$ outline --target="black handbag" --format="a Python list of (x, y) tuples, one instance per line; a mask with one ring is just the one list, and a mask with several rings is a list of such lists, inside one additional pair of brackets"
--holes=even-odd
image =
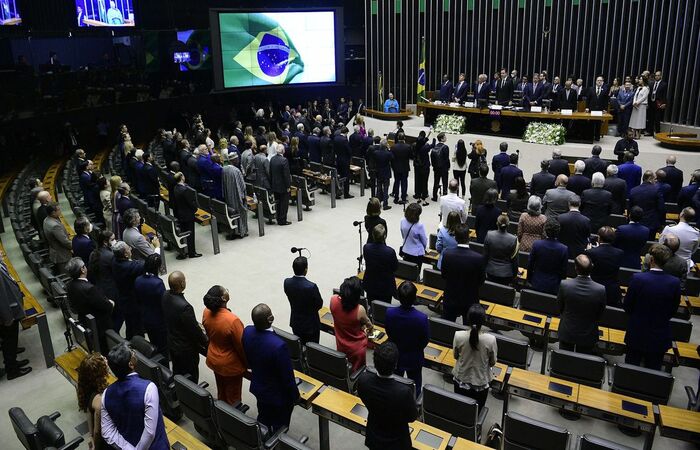
[(399, 256), (403, 257), (402, 258), (406, 256), (406, 255), (403, 250), (403, 245), (404, 247), (407, 238), (410, 234), (412, 228), (415, 224), (416, 223), (412, 224), (408, 231), (406, 236), (405, 236), (402, 244), (399, 249)]

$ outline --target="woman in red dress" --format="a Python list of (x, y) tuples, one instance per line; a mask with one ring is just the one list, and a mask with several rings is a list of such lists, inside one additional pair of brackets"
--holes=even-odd
[(359, 303), (362, 292), (362, 285), (358, 277), (353, 276), (344, 280), (340, 288), (340, 295), (334, 295), (330, 302), (330, 309), (333, 316), (337, 350), (346, 354), (349, 361), (352, 365), (353, 372), (366, 365), (366, 350), (368, 343), (367, 334), (371, 332), (373, 326), (364, 307)]

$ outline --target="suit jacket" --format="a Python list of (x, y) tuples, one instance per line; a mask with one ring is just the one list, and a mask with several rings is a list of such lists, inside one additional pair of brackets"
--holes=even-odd
[(138, 292), (139, 302), (141, 306), (142, 314), (142, 323), (146, 326), (150, 326), (160, 328), (166, 326), (161, 301), (165, 291), (165, 285), (159, 276), (148, 273), (146, 273), (137, 277), (134, 282), (134, 291)]
[(506, 278), (513, 277), (517, 274), (517, 252), (518, 244), (516, 236), (507, 232), (499, 230), (490, 230), (487, 234), (484, 244), (484, 255), (487, 259), (486, 272), (491, 276)]
[(291, 174), (288, 160), (284, 156), (277, 154), (270, 159), (270, 174), (271, 188), (272, 192), (280, 194), (285, 193), (288, 191), (291, 185)]
[(668, 85), (666, 81), (660, 80), (657, 87), (656, 93), (654, 93), (654, 86), (656, 82), (655, 80), (649, 82), (649, 98), (650, 100), (659, 102), (663, 104), (667, 104), (667, 94), (668, 88), (667, 90)]
[(548, 171), (556, 177), (562, 174), (567, 176), (567, 177), (571, 175), (568, 162), (566, 159), (560, 158), (555, 158), (557, 159), (552, 159), (548, 162), (550, 163)]
[(628, 224), (619, 226), (616, 231), (616, 237), (614, 245), (624, 251), (622, 266), (635, 269), (640, 269), (641, 265), (640, 258), (642, 250), (649, 237), (649, 229), (641, 223), (633, 222)]
[(117, 287), (119, 295), (117, 299), (113, 299), (119, 306), (122, 311), (132, 310), (132, 312), (140, 310), (134, 290), (134, 282), (136, 278), (144, 273), (144, 262), (136, 260), (126, 260), (114, 258), (113, 260), (112, 271)]
[(561, 319), (558, 333), (560, 341), (567, 343), (591, 347), (599, 340), (598, 323), (606, 307), (606, 291), (604, 286), (595, 282), (589, 277), (578, 276), (577, 278), (562, 281), (558, 293), (558, 301)]
[(271, 189), (269, 162), (270, 162), (268, 158), (265, 154), (261, 153), (257, 153), (253, 158), (253, 162), (252, 167), (255, 173), (254, 185), (268, 190)]
[(605, 85), (601, 87), (600, 94), (597, 94), (597, 86), (591, 87), (588, 94), (586, 101), (587, 108), (592, 111), (597, 110), (603, 111), (607, 111), (609, 102), (609, 95), (608, 97), (609, 87)]
[(131, 209), (136, 207), (129, 197), (127, 196), (119, 196), (119, 197), (116, 201), (115, 205), (117, 210), (122, 217), (123, 217), (124, 214), (126, 210)]
[(570, 177), (567, 185), (567, 189), (575, 193), (579, 196), (581, 196), (584, 190), (591, 188), (591, 180), (583, 175), (579, 174), (575, 174)]
[(49, 248), (49, 258), (52, 263), (66, 263), (72, 258), (72, 244), (65, 228), (61, 221), (49, 216), (44, 221), (43, 226), (44, 236)]
[(676, 202), (678, 195), (682, 188), (683, 180), (683, 171), (679, 169), (674, 166), (668, 166), (661, 168), (666, 174), (665, 182), (671, 186), (671, 190), (669, 196), (669, 200), (672, 202)]
[(470, 84), (465, 81), (463, 81), (463, 82), (455, 84), (454, 97), (457, 102), (463, 102), (466, 97), (467, 93), (469, 89), (469, 85)]
[(530, 184), (530, 190), (532, 195), (536, 195), (542, 198), (545, 194), (547, 190), (554, 188), (556, 176), (546, 171), (541, 171), (533, 174)]
[(193, 222), (195, 219), (195, 214), (198, 209), (195, 197), (192, 193), (188, 193), (187, 190), (188, 186), (184, 184), (177, 184), (173, 190), (174, 196), (174, 203), (173, 201), (175, 217), (181, 222)]
[(7, 324), (25, 317), (25, 312), (23, 304), (23, 294), (17, 282), (9, 273), (3, 261), (0, 258), (0, 324)]
[(568, 259), (568, 250), (565, 245), (553, 239), (542, 239), (534, 242), (529, 256), (527, 277), (533, 288), (539, 291), (552, 294), (557, 294), (561, 280), (566, 278)]
[(321, 163), (321, 144), (320, 137), (312, 134), (308, 136), (307, 143), (309, 156), (309, 160), (312, 162)]
[(627, 186), (626, 181), (616, 176), (608, 176), (605, 180), (603, 189), (604, 189), (612, 194), (612, 205), (611, 214), (623, 214), (626, 206), (627, 190)]
[[(107, 298), (102, 291), (87, 280), (79, 279), (71, 281), (67, 287), (67, 294), (70, 307), (78, 316), (81, 323), (86, 323), (86, 315), (91, 314), (95, 317), (98, 329), (97, 332), (101, 342), (101, 347), (104, 340), (104, 334), (107, 329), (113, 329), (111, 315), (113, 309), (112, 304)], [(100, 350), (107, 352), (106, 347)]]
[(113, 300), (119, 296), (112, 272), (112, 261), (114, 257), (112, 250), (104, 247), (100, 247), (91, 253), (88, 264), (88, 280), (96, 286), (109, 298)]
[(496, 83), (496, 98), (499, 104), (506, 104), (511, 101), (513, 92), (513, 86), (509, 79), (504, 80), (500, 79)]
[(351, 151), (349, 143), (347, 137), (341, 134), (337, 134), (333, 139), (333, 149), (336, 155), (336, 164), (339, 166), (346, 166), (350, 164), (351, 158)]
[(584, 251), (593, 264), (591, 279), (596, 282), (604, 286), (606, 291), (607, 304), (616, 307), (620, 304), (621, 294), (618, 278), (619, 270), (622, 265), (624, 255), (624, 251), (609, 244), (601, 244)]
[(608, 164), (609, 163), (598, 156), (594, 155), (584, 160), (585, 168), (582, 174), (591, 180), (593, 174), (597, 172), (601, 172), (605, 176)]
[(197, 320), (192, 306), (181, 293), (174, 293), (168, 289), (163, 295), (161, 299), (161, 305), (165, 322), (168, 330), (167, 336), (168, 342), (168, 347), (171, 354), (186, 354), (190, 355), (205, 354), (207, 348), (208, 340), (207, 336)]
[(284, 280), (284, 291), (290, 304), (291, 309), (290, 320), (290, 326), (295, 335), (309, 335), (320, 331), (320, 322), (318, 312), (323, 305), (323, 301), (317, 285), (307, 279), (303, 276), (294, 276)]
[(154, 196), (159, 194), (160, 187), (159, 183), (158, 174), (156, 167), (150, 163), (146, 163), (143, 167), (141, 174), (142, 178), (142, 194), (149, 196)]
[(471, 305), (479, 302), (478, 290), (485, 278), (486, 259), (475, 251), (468, 248), (459, 246), (444, 250), (442, 255), (441, 274), (445, 281), (444, 304), (454, 309), (458, 309), (466, 312)]
[(500, 190), (501, 180), (501, 170), (510, 164), (509, 159), (507, 152), (499, 152), (493, 156), (491, 165), (494, 173), (494, 179)]
[(483, 177), (479, 177), (471, 180), (470, 185), (470, 201), (471, 209), (472, 213), (475, 213), (479, 205), (480, 205), (487, 190), (492, 188), (495, 189), (497, 188), (496, 182), (494, 180)]
[(394, 273), (398, 266), (398, 262), (395, 251), (390, 247), (383, 243), (366, 243), (363, 248), (363, 253), (366, 264), (366, 268), (362, 283), (365, 292), (369, 301), (379, 298), (384, 299), (392, 297), (394, 294), (396, 286)]
[(496, 221), (502, 211), (497, 206), (491, 205), (480, 205), (477, 209), (475, 215), (475, 222), (474, 226), (476, 234), (476, 241), (481, 244), (485, 241), (488, 231), (497, 229)]
[(388, 339), (395, 343), (399, 350), (399, 356), (398, 367), (403, 368), (422, 368), (424, 357), (424, 348), (429, 344), (429, 328), (428, 317), (423, 312), (419, 311), (413, 307), (407, 308), (399, 306), (387, 309), (385, 320), (385, 327)]
[(72, 241), (72, 249), (74, 257), (80, 257), (87, 266), (90, 258), (90, 255), (95, 248), (95, 243), (89, 236), (85, 235), (75, 235)]
[(474, 83), (474, 91), (475, 99), (488, 99), (490, 90), (490, 84), (487, 80), (483, 84), (479, 83), (480, 82)]
[(660, 191), (656, 185), (649, 183), (644, 183), (630, 190), (629, 202), (630, 208), (636, 206), (642, 207), (643, 213), (643, 218), (639, 221), (653, 232), (657, 231), (665, 221), (665, 205), (663, 197)]
[(147, 257), (155, 252), (154, 248), (149, 244), (145, 237), (141, 234), (137, 228), (133, 227), (129, 228), (126, 228), (123, 233), (123, 241), (129, 245), (132, 249), (132, 256), (134, 260), (145, 260)]
[(452, 82), (448, 80), (447, 82), (443, 82), (440, 87), (439, 98), (439, 100), (443, 102), (447, 102), (451, 101), (453, 93), (453, 87)]
[(602, 188), (591, 188), (583, 191), (581, 198), (581, 213), (590, 219), (591, 232), (596, 234), (600, 227), (606, 224), (608, 217), (612, 211), (613, 203), (612, 193)]
[(92, 206), (98, 204), (99, 191), (91, 173), (86, 171), (80, 172), (79, 180), (79, 184), (83, 194), (84, 200), (88, 206)]
[(376, 175), (379, 180), (387, 180), (391, 179), (391, 163), (394, 158), (394, 154), (390, 151), (386, 149), (373, 151), (371, 159), (374, 161), (375, 171), (376, 169)]
[(623, 306), (629, 317), (625, 338), (625, 342), (629, 348), (648, 353), (655, 352), (661, 353), (666, 351), (672, 346), (672, 336), (670, 322), (680, 303), (680, 279), (658, 270), (633, 274), (624, 301)]
[(542, 202), (547, 218), (555, 218), (569, 210), (569, 200), (576, 194), (563, 187), (560, 186), (555, 188), (547, 190)]
[(358, 395), (367, 408), (368, 414), (365, 445), (371, 449), (410, 449), (412, 445), (408, 424), (416, 420), (418, 415), (413, 389), (408, 385), (391, 378), (383, 378), (372, 372), (366, 371), (359, 378), (357, 384)]
[(296, 383), (290, 356), (285, 342), (270, 329), (266, 330), (258, 330), (253, 326), (247, 326), (243, 332), (242, 342), (249, 368), (252, 372), (250, 391), (256, 397), (258, 404), (277, 405), (281, 407), (292, 407), (299, 397), (299, 393)]
[(576, 91), (571, 88), (568, 92), (568, 97), (567, 94), (567, 90), (563, 87), (558, 94), (558, 106), (560, 110), (564, 109), (568, 109), (573, 111), (577, 111), (577, 107), (578, 97)]
[(410, 159), (412, 151), (410, 146), (404, 142), (398, 142), (392, 146), (391, 153), (393, 153), (394, 157), (391, 163), (392, 168), (395, 175), (407, 175), (410, 171)]
[(631, 191), (634, 187), (639, 186), (641, 182), (642, 172), (641, 167), (637, 165), (632, 162), (626, 162), (618, 166), (618, 177), (624, 180), (627, 184), (627, 195), (629, 195)]
[(567, 246), (569, 258), (573, 259), (580, 254), (584, 252), (589, 241), (591, 231), (590, 226), (590, 219), (578, 211), (573, 210), (559, 215), (557, 218), (561, 226), (561, 230), (559, 238), (560, 242)]
[(677, 199), (677, 203), (680, 208), (683, 208), (689, 206), (693, 206), (693, 199), (697, 191), (700, 184), (696, 183), (692, 183), (688, 185), (683, 187), (682, 187)]
[(502, 199), (506, 199), (508, 196), (512, 187), (513, 187), (516, 177), (523, 177), (523, 173), (521, 169), (514, 165), (510, 164), (501, 169), (501, 173), (500, 194)]

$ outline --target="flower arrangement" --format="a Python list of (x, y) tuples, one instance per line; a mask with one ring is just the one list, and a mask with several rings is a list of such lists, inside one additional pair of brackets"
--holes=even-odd
[(434, 130), (439, 133), (440, 132), (455, 134), (461, 134), (465, 132), (466, 128), (466, 116), (442, 114), (438, 116), (434, 126)]
[(553, 123), (531, 122), (528, 125), (522, 140), (526, 142), (550, 145), (561, 145), (565, 143), (566, 129), (562, 125)]

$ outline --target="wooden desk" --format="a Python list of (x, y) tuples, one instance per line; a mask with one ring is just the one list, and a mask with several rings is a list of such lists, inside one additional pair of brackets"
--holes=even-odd
[[(442, 301), (444, 297), (444, 291), (436, 288), (429, 287), (417, 282), (413, 282), (417, 290), (417, 303), (428, 307), (432, 309), (436, 308)], [(395, 283), (397, 287), (405, 280), (397, 277), (395, 279)], [(361, 272), (356, 276), (362, 280), (364, 276), (364, 272)]]
[(487, 450), (491, 448), (463, 438), (458, 437), (452, 447), (452, 450)]
[(692, 150), (697, 151), (700, 147), (700, 139), (697, 134), (691, 133), (673, 133), (661, 132), (659, 133), (655, 133), (654, 138), (659, 141), (661, 145), (673, 148)]
[(382, 110), (378, 110), (374, 109), (366, 108), (365, 113), (368, 117), (372, 117), (377, 119), (390, 121), (403, 120), (407, 119), (411, 117), (411, 113), (406, 110), (401, 110), (397, 113), (389, 113)]
[[(203, 226), (209, 225), (211, 221), (211, 214), (204, 210), (199, 207), (195, 213), (195, 221)], [(160, 188), (160, 195), (161, 199), (165, 202), (169, 202), (169, 193), (165, 187), (161, 183)]]
[[(511, 368), (511, 372), (506, 385), (506, 396), (504, 399), (504, 415), (507, 411), (508, 395), (514, 395), (550, 405), (551, 406), (574, 412), (579, 394), (579, 384), (529, 371), (516, 368)], [(569, 388), (570, 392), (562, 392)]]
[(299, 371), (295, 370), (294, 373), (296, 378), (298, 378), (300, 382), (297, 386), (300, 394), (300, 400), (298, 404), (308, 410), (311, 405), (311, 401), (315, 398), (319, 391), (324, 385), (322, 382)]
[(487, 315), (487, 319), (491, 324), (503, 326), (514, 329), (538, 335), (544, 336), (547, 322), (547, 316), (540, 314), (525, 311), (499, 304), (495, 304), (491, 311)]
[(692, 367), (700, 369), (700, 357), (697, 351), (698, 347), (698, 343), (689, 343), (677, 341), (676, 340), (675, 344), (677, 351), (678, 363), (683, 366)]
[(445, 358), (452, 353), (452, 349), (430, 342), (424, 350), (424, 366), (443, 373), (450, 373), (454, 365), (454, 358), (452, 358), (452, 365), (450, 366), (445, 364)]
[[(353, 431), (364, 435), (367, 422), (366, 417), (366, 409), (361, 401), (358, 397), (328, 386), (320, 392), (312, 402), (312, 412), (319, 416), (319, 438), (321, 450), (330, 450), (329, 435), (329, 421), (332, 421), (340, 425)], [(356, 407), (360, 410), (364, 410), (363, 416), (357, 415), (351, 411)]]
[(661, 436), (685, 441), (700, 444), (700, 412), (693, 411), (661, 405), (659, 405), (659, 415), (658, 422)]
[[(418, 421), (416, 421), (409, 424), (409, 428), (412, 442), (412, 448), (416, 450), (446, 450), (451, 439), (452, 435), (449, 433), (434, 427)], [(426, 444), (424, 440), (426, 437), (431, 441), (435, 440), (437, 445), (432, 445)]]

